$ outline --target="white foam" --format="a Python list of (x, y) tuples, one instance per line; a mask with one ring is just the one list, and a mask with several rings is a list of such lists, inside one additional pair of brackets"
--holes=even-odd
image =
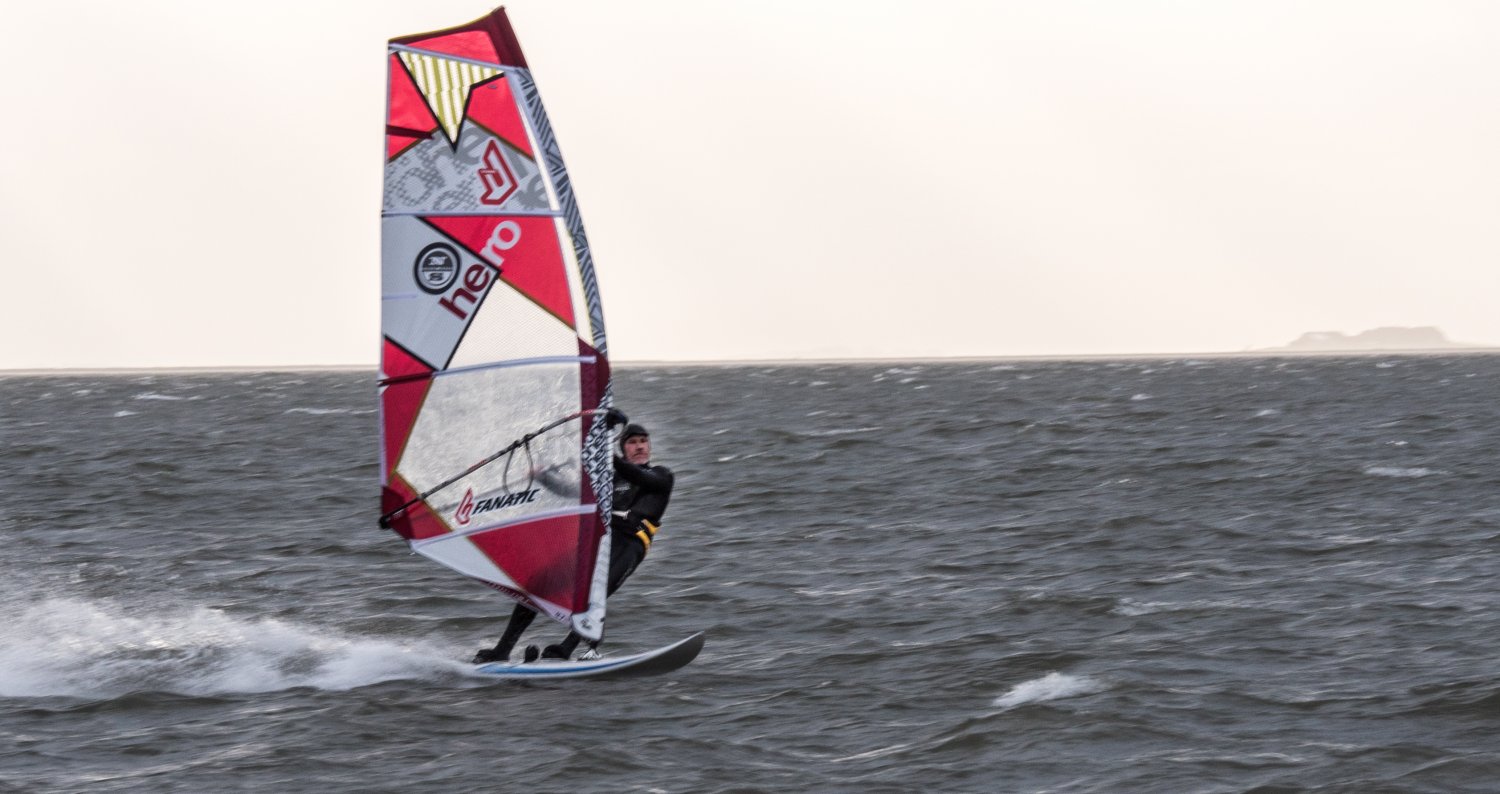
[(874, 759), (899, 753), (917, 746), (913, 743), (899, 743), (893, 745), (853, 755), (832, 759), (834, 763), (842, 763), (852, 761), (860, 761)]
[(197, 395), (186, 397), (162, 394), (153, 392), (144, 392), (134, 396), (134, 400), (153, 401), (171, 401), (194, 400), (202, 399)]
[(1138, 393), (1133, 395), (1130, 399), (1133, 401), (1145, 401), (1153, 399), (1151, 395), (1143, 393)]
[(137, 415), (137, 412), (126, 410), (121, 410), (114, 413), (113, 416), (115, 418), (120, 418)]
[(287, 409), (284, 413), (303, 413), (313, 415), (347, 414), (352, 413), (352, 409), (336, 409), (314, 408), (306, 408), (299, 407)]
[(1364, 469), (1364, 474), (1371, 476), (1395, 478), (1421, 478), (1437, 473), (1435, 470), (1423, 467), (1402, 467), (1376, 466)]
[(764, 452), (752, 452), (741, 455), (733, 454), (717, 458), (715, 462), (724, 463), (759, 457), (768, 453)]
[[(1194, 600), (1178, 602), (1158, 601), (1138, 601), (1126, 598), (1121, 600), (1111, 611), (1115, 614), (1132, 617), (1183, 611), (1204, 610), (1225, 610), (1255, 608), (1255, 606), (1237, 600)], [(1166, 583), (1173, 580), (1180, 580), (1187, 577), (1165, 577), (1153, 581), (1153, 583)]]
[(804, 434), (806, 437), (830, 437), (853, 434), (857, 434), (881, 431), (883, 426), (871, 426), (869, 427), (838, 428), (816, 431), (810, 431)]
[(874, 585), (866, 585), (843, 588), (794, 588), (794, 592), (805, 597), (817, 599), (835, 598), (854, 595), (860, 595), (871, 592), (878, 592), (884, 589), (884, 583)]
[(1131, 617), (1144, 616), (1171, 610), (1178, 605), (1168, 602), (1143, 602), (1130, 599), (1124, 599), (1112, 609), (1112, 613)]
[(0, 630), (0, 697), (67, 696), (104, 699), (135, 691), (163, 691), (192, 695), (274, 691), (298, 687), (344, 690), (390, 680), (428, 678), (466, 672), (469, 667), (420, 645), (378, 638), (350, 636), (329, 628), (271, 619), (248, 619), (204, 606), (157, 611), (70, 599), (50, 599), (16, 607)]
[(1098, 692), (1104, 689), (1103, 684), (1091, 678), (1052, 672), (1041, 678), (1025, 682), (1016, 686), (993, 702), (994, 707), (1011, 708), (1024, 704), (1048, 701)]

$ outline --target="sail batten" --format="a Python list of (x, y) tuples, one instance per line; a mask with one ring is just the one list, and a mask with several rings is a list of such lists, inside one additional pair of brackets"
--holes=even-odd
[(454, 28), (391, 40), (382, 223), (382, 314), (381, 425), (382, 521), (425, 556), (597, 639), (602, 629), (611, 491), (610, 433), (600, 418), (612, 402), (603, 315), (588, 244), (561, 154), (503, 8), (477, 21)]
[(599, 361), (598, 356), (558, 356), (502, 361), (436, 371), (427, 374), (400, 376), (385, 378), (379, 381), (380, 385), (387, 385), (415, 380), (435, 378), (478, 371), (482, 369), (576, 362), (582, 364), (593, 364)]
[(454, 540), (488, 532), (505, 529), (529, 521), (533, 521), (571, 516), (584, 515), (593, 512), (591, 504), (572, 508), (565, 508), (535, 515), (522, 519), (498, 523), (460, 531), (451, 532), (441, 536), (415, 541), (410, 544), (413, 550), (420, 550), (435, 543)]
[(390, 43), (389, 48), (392, 52), (404, 55), (425, 56), (442, 58), (457, 64), (464, 64), (481, 68), (504, 68), (505, 64), (460, 56), (417, 47)]

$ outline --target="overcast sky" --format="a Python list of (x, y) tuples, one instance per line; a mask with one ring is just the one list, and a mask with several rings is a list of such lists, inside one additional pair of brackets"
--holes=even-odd
[[(595, 254), (613, 353), (618, 360), (1049, 355), (1229, 351), (1283, 345), (1305, 331), (1436, 324), (1456, 341), (1500, 343), (1500, 46), (1500, 4), (1486, 2), (1058, 0), (1030, 2), (739, 0), (521, 0), (507, 5), (566, 156)], [(262, 0), (253, 4), (136, 0), (0, 5), (10, 71), (0, 83), (0, 260), (5, 272), (0, 368), (375, 364), (379, 347), (379, 231), (386, 38), (469, 22), (491, 5), (457, 0)]]

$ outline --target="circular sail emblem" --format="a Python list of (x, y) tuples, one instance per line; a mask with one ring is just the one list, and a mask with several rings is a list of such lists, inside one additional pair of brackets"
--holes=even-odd
[(441, 294), (454, 284), (457, 279), (459, 268), (459, 259), (454, 247), (444, 243), (434, 243), (424, 248), (417, 257), (414, 264), (414, 277), (419, 287), (426, 292), (432, 294)]

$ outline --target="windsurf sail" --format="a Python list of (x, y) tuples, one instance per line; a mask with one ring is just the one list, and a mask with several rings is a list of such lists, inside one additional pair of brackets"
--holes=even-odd
[(462, 27), (391, 39), (387, 56), (388, 100), (382, 229), (381, 522), (405, 538), (413, 550), (573, 628), (588, 639), (599, 639), (603, 624), (613, 470), (605, 413), (612, 401), (603, 316), (589, 249), (566, 169), (526, 61), (502, 7)]

